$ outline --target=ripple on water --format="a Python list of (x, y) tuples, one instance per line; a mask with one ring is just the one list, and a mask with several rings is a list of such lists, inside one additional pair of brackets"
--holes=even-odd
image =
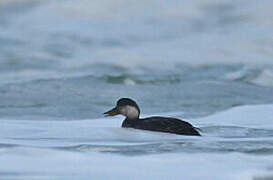
[(201, 132), (206, 133), (204, 134), (208, 133), (211, 135), (215, 135), (219, 137), (230, 138), (256, 138), (269, 137), (273, 137), (273, 130), (269, 129), (263, 129), (253, 128), (234, 126), (206, 126), (208, 127), (203, 127), (201, 128)]
[(240, 138), (238, 138), (235, 140), (228, 138), (204, 139), (202, 139), (207, 137), (202, 137), (201, 139), (189, 140), (167, 140), (163, 142), (153, 142), (141, 144), (136, 144), (132, 143), (131, 145), (107, 145), (85, 144), (81, 144), (73, 146), (51, 147), (54, 148), (70, 151), (75, 151), (87, 153), (88, 152), (92, 152), (111, 153), (123, 155), (141, 155), (150, 154), (173, 153), (179, 153), (183, 152), (190, 153), (224, 153), (237, 152), (256, 155), (265, 155), (273, 153), (273, 144), (272, 139), (263, 139), (259, 140), (255, 139), (244, 140)]

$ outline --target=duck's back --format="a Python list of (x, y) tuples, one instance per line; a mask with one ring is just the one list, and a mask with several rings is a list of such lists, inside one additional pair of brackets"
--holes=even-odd
[(159, 117), (155, 116), (155, 117), (140, 119), (133, 121), (127, 120), (127, 119), (123, 122), (122, 127), (129, 127), (133, 128), (146, 130), (163, 132), (179, 134), (184, 135), (193, 135), (200, 136), (199, 132), (189, 123), (175, 118), (163, 117)]

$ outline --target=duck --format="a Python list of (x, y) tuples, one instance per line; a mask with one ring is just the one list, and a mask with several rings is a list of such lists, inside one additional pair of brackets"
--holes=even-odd
[(152, 131), (182, 135), (193, 136), (201, 136), (201, 134), (196, 130), (199, 129), (195, 127), (189, 123), (185, 121), (175, 118), (170, 117), (166, 117), (154, 116), (146, 118), (140, 118), (140, 109), (136, 102), (133, 100), (129, 98), (120, 98), (117, 102), (115, 107), (108, 111), (103, 114), (106, 116), (111, 116), (122, 115), (126, 117), (124, 121), (122, 123), (122, 128), (132, 128), (136, 129)]

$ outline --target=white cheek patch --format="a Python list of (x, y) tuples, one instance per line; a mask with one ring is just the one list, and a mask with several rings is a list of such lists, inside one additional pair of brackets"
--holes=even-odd
[(121, 110), (121, 114), (122, 114), (131, 119), (134, 118), (138, 118), (139, 116), (139, 111), (133, 106), (127, 106), (129, 105), (122, 107)]

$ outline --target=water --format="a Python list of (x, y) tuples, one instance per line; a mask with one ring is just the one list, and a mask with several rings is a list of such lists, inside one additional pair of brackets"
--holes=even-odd
[[(250, 2), (243, 0), (237, 2), (223, 1), (156, 1), (78, 1), (0, 0), (0, 160), (0, 179), (88, 179), (92, 178), (97, 179), (152, 179), (240, 179), (267, 180), (273, 178), (273, 128), (272, 124), (273, 110), (273, 59), (272, 2), (263, 0)], [(131, 97), (137, 101), (141, 109), (142, 117), (154, 115), (172, 116), (185, 119), (201, 129), (202, 137), (191, 137), (120, 128), (122, 117), (104, 118), (101, 114), (111, 108), (119, 97)]]

